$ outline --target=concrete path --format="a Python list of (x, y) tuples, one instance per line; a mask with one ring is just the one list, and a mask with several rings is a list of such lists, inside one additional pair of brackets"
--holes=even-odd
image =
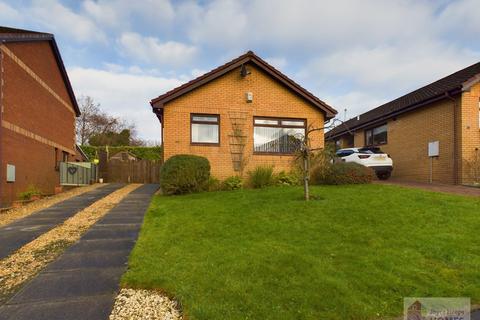
[(108, 184), (93, 190), (73, 197), (25, 217), (0, 228), (0, 259), (4, 258), (41, 235), (47, 232), (82, 210), (104, 197), (123, 186), (122, 184)]
[(158, 189), (158, 185), (144, 185), (129, 194), (100, 220), (74, 245), (30, 282), (4, 305), (0, 307), (0, 320), (11, 319), (26, 320), (87, 319), (94, 320), (107, 319), (113, 307), (115, 297), (119, 289), (119, 280), (126, 268), (128, 256), (136, 241), (143, 219), (144, 214), (149, 205), (151, 197)]

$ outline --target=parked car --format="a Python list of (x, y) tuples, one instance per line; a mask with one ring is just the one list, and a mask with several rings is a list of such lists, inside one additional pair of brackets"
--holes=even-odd
[(393, 168), (393, 161), (388, 154), (384, 153), (380, 148), (376, 147), (365, 147), (361, 148), (348, 148), (340, 149), (336, 152), (336, 156), (342, 161), (347, 162), (355, 162), (373, 169), (380, 180), (387, 180), (391, 175)]

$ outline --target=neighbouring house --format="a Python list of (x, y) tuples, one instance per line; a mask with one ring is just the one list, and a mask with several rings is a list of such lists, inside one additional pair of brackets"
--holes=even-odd
[(76, 150), (75, 135), (75, 119), (80, 113), (76, 100), (55, 40), (52, 34), (29, 31), (4, 27), (0, 27), (0, 76), (1, 86), (0, 105), (1, 109), (0, 116), (1, 121), (0, 132), (0, 181), (1, 207), (7, 206), (32, 184), (46, 194), (53, 194), (56, 186), (60, 184), (58, 168), (61, 161), (75, 161)]
[[(161, 124), (165, 160), (177, 154), (190, 154), (203, 156), (209, 159), (213, 176), (221, 179), (234, 175), (240, 175), (260, 165), (268, 166), (272, 165), (276, 171), (291, 169), (295, 157), (294, 153), (300, 137), (304, 134), (307, 127), (323, 128), (324, 122), (334, 117), (336, 111), (253, 53), (249, 52), (201, 76), (152, 100), (151, 105)], [(312, 147), (321, 148), (324, 144), (324, 131), (316, 131), (311, 136)]]
[(326, 133), (326, 140), (335, 142), (338, 148), (369, 146), (378, 146), (392, 157), (394, 163), (393, 178), (412, 181), (445, 183), (450, 184), (471, 184), (480, 182), (480, 112), (480, 63), (477, 63), (351, 119)]

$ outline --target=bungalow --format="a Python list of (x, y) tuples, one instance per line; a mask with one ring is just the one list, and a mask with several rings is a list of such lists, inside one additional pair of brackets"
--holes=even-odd
[(394, 164), (393, 178), (404, 180), (453, 184), (470, 184), (480, 182), (480, 126), (480, 63), (477, 63), (369, 111), (349, 120), (326, 133), (326, 140), (334, 142), (338, 148), (370, 146), (378, 146), (392, 157)]
[(7, 206), (32, 184), (46, 194), (52, 194), (59, 182), (58, 162), (63, 161), (74, 161), (77, 152), (75, 141), (75, 119), (80, 113), (74, 94), (53, 35), (50, 34), (4, 27), (0, 27), (0, 111), (0, 207)]
[[(304, 134), (307, 126), (322, 128), (325, 121), (331, 119), (337, 113), (334, 109), (300, 86), (250, 51), (245, 54), (197, 78), (152, 100), (151, 105), (161, 124), (165, 160), (177, 154), (190, 154), (203, 156), (209, 159), (213, 175), (221, 179), (234, 175), (239, 175), (260, 165), (272, 165), (276, 171), (291, 169), (294, 159), (295, 139)], [(315, 147), (322, 147), (324, 143), (324, 131), (316, 131), (311, 136), (311, 144)]]

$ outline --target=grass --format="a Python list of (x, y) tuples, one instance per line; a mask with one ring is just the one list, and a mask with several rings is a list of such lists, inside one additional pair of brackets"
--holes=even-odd
[(245, 190), (154, 198), (148, 213), (138, 241), (129, 261), (129, 268), (122, 280), (123, 286), (159, 289), (180, 300), (189, 319), (375, 319), (402, 315), (403, 297), (419, 296), (448, 297), (464, 296), (472, 298), (472, 303), (480, 302), (480, 236), (480, 201), (476, 199), (384, 185), (313, 186), (313, 193), (319, 199), (307, 203), (302, 201), (302, 189), (297, 187), (277, 187), (258, 190)]

